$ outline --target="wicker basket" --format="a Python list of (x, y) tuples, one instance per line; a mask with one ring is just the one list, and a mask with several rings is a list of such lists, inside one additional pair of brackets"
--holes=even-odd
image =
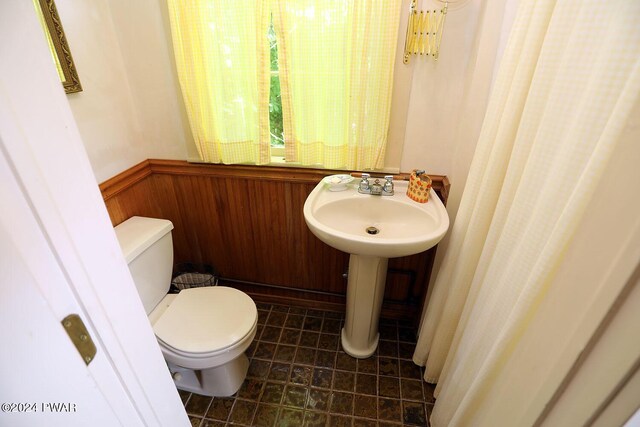
[(430, 191), (432, 187), (432, 182), (431, 178), (422, 172), (418, 174), (418, 170), (414, 169), (411, 173), (409, 183), (406, 194), (410, 198), (415, 201), (419, 203), (427, 203), (428, 201)]

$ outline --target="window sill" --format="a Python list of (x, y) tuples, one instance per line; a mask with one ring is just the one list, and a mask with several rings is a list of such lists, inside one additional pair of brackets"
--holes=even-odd
[[(274, 166), (291, 167), (303, 168), (320, 169), (326, 169), (319, 165), (303, 165), (293, 162), (286, 162), (284, 156), (271, 156), (271, 160), (270, 165)], [(394, 174), (399, 174), (399, 168), (384, 168), (382, 169), (372, 171), (374, 172)]]
[[(293, 162), (286, 162), (284, 156), (284, 149), (279, 149), (283, 151), (281, 154), (276, 151), (276, 154), (271, 156), (271, 162), (266, 166), (289, 167), (296, 168), (319, 169), (326, 169), (319, 165), (303, 165)], [(377, 170), (367, 172), (374, 172), (392, 174), (400, 174), (399, 168), (385, 168)], [(204, 163), (199, 159), (190, 157), (187, 161), (191, 163)]]

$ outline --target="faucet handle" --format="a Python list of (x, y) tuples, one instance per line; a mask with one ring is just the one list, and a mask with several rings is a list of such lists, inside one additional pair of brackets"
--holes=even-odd
[(370, 185), (369, 180), (370, 174), (366, 173), (362, 173), (361, 176), (361, 180), (358, 186), (358, 191), (359, 193), (368, 194), (370, 193)]
[(393, 176), (391, 175), (386, 175), (384, 177), (386, 181), (383, 186), (383, 194), (392, 195), (393, 195), (394, 191)]

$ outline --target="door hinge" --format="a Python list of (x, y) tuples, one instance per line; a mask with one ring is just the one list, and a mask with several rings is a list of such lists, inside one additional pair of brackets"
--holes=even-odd
[(80, 316), (76, 314), (70, 314), (63, 319), (61, 323), (76, 348), (87, 366), (94, 359), (96, 352), (96, 347), (89, 334)]

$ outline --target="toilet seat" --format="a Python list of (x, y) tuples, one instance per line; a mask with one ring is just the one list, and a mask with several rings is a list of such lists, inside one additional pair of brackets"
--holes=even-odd
[(153, 325), (153, 329), (160, 344), (179, 355), (186, 357), (206, 358), (230, 351), (255, 331), (257, 320), (257, 310), (254, 302), (248, 295), (236, 289), (222, 286), (185, 289), (179, 293)]

